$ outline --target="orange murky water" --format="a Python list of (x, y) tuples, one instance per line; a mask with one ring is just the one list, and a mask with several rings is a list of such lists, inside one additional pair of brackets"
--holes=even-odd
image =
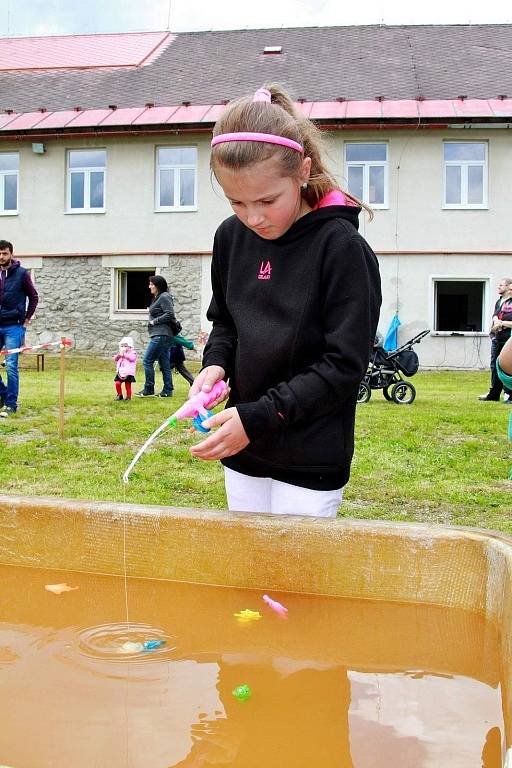
[[(226, 766), (261, 768), (499, 768), (503, 727), (497, 633), (481, 616), (458, 610), (268, 592), (290, 609), (285, 620), (266, 607), (259, 592), (137, 579), (128, 579), (129, 627), (126, 623), (124, 579), (115, 577), (0, 566), (0, 764), (20, 768), (152, 768)], [(140, 643), (147, 639), (165, 639), (165, 644), (153, 651), (118, 652), (123, 643)], [(241, 624), (233, 615), (247, 608), (262, 613), (259, 620)], [(242, 683), (251, 686), (252, 698), (242, 703), (231, 692)], [(45, 590), (45, 585), (63, 583), (80, 589), (57, 595)]]

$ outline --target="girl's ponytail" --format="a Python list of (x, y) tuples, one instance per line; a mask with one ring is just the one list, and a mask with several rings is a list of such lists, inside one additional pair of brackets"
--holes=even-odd
[[(297, 109), (290, 95), (279, 83), (268, 83), (256, 92), (261, 95), (266, 89), (270, 94), (270, 102), (258, 98), (255, 102), (252, 96), (239, 99), (230, 103), (215, 125), (213, 135), (247, 132), (270, 134), (285, 137), (300, 144), (304, 149), (303, 157), (311, 157), (311, 173), (306, 188), (301, 189), (301, 195), (313, 209), (327, 193), (341, 188), (324, 163), (323, 156), (325, 149), (322, 135), (319, 129)], [(292, 176), (297, 175), (302, 156), (293, 149), (256, 141), (222, 143), (213, 147), (210, 164), (213, 171), (220, 166), (239, 169), (279, 154), (285, 171)], [(350, 194), (342, 190), (347, 198), (367, 211), (371, 220), (374, 216), (371, 208)]]

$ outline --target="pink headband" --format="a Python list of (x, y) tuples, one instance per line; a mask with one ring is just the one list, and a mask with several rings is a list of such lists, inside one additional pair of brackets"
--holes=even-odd
[(238, 141), (253, 141), (274, 144), (288, 147), (300, 153), (304, 152), (304, 148), (297, 142), (289, 138), (272, 134), (247, 132), (231, 133), (221, 134), (213, 138), (211, 142), (212, 147), (222, 143)]
[[(252, 132), (239, 132), (231, 133), (221, 134), (213, 138), (211, 142), (212, 147), (222, 143), (238, 141), (254, 141), (279, 145), (290, 148), (300, 153), (304, 153), (304, 148), (297, 142), (286, 137), (271, 134)], [(253, 102), (262, 102), (271, 103), (271, 93), (268, 89), (260, 88), (254, 93)]]

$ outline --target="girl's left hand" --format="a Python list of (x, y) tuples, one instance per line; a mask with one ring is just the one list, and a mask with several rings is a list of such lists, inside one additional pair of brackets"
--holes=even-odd
[(192, 447), (189, 452), (195, 457), (204, 460), (217, 460), (234, 455), (245, 448), (250, 442), (245, 431), (236, 408), (230, 407), (204, 421), (206, 427), (219, 427), (216, 431), (201, 442)]

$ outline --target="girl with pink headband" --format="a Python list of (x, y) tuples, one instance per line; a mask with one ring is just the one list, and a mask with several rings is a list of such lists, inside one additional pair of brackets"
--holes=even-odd
[(204, 423), (217, 429), (190, 450), (193, 456), (205, 460), (221, 460), (224, 466), (228, 507), (238, 511), (336, 517), (349, 474), (354, 445), (354, 427), (357, 391), (366, 369), (376, 330), (381, 299), (378, 263), (371, 249), (357, 231), (361, 203), (341, 190), (323, 160), (320, 134), (315, 125), (297, 112), (289, 95), (279, 86), (267, 85), (252, 96), (230, 103), (213, 129), (211, 168), (235, 214), (222, 223), (215, 236), (212, 263), (213, 296), (207, 315), (213, 326), (203, 356), (203, 366), (190, 391), (209, 391), (215, 382), (224, 378), (230, 386), (227, 408)]

